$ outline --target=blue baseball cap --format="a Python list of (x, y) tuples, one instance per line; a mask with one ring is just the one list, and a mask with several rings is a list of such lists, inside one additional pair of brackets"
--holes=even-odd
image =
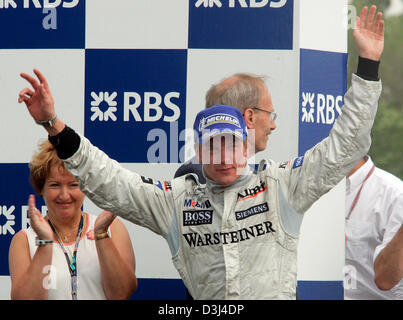
[(195, 138), (195, 142), (202, 144), (206, 142), (211, 138), (217, 135), (226, 134), (231, 134), (244, 141), (247, 136), (247, 128), (243, 117), (239, 109), (232, 106), (220, 105), (216, 105), (211, 107), (204, 109), (197, 114), (194, 124)]

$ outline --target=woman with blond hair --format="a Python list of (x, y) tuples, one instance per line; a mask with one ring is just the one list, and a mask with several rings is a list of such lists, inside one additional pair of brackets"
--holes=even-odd
[(40, 145), (40, 150), (33, 158), (30, 164), (30, 181), (37, 194), (43, 197), (49, 212), (44, 218), (35, 206), (35, 196), (30, 194), (28, 202), (31, 227), (26, 230), (22, 230), (15, 235), (10, 245), (9, 264), (12, 284), (11, 299), (74, 299), (127, 299), (137, 289), (137, 279), (135, 275), (135, 259), (129, 235), (123, 224), (112, 213), (105, 211), (98, 216), (86, 213), (81, 210), (85, 195), (80, 189), (78, 182), (65, 168), (54, 147), (47, 141)]

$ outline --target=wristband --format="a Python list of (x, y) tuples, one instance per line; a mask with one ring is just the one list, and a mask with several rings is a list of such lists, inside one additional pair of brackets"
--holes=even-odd
[(35, 241), (36, 246), (46, 245), (49, 244), (53, 244), (54, 241), (52, 240), (44, 240), (40, 239), (37, 237), (36, 236)]
[(48, 139), (56, 149), (58, 157), (63, 160), (69, 158), (76, 153), (79, 148), (81, 141), (80, 136), (72, 129), (65, 125), (65, 127), (60, 133), (55, 136), (48, 136)]
[(358, 65), (357, 68), (357, 72), (356, 74), (360, 77), (366, 80), (373, 81), (378, 81), (379, 77), (378, 73), (379, 69), (380, 61), (376, 61), (365, 58), (359, 57)]

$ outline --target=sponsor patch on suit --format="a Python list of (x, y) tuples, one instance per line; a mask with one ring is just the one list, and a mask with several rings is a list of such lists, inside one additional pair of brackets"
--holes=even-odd
[(250, 217), (250, 216), (258, 214), (269, 211), (269, 207), (267, 201), (266, 203), (260, 204), (257, 205), (242, 211), (239, 211), (235, 212), (236, 221), (237, 220), (241, 220)]
[(183, 226), (192, 226), (197, 225), (212, 224), (213, 216), (213, 210), (194, 210), (190, 211), (183, 211)]

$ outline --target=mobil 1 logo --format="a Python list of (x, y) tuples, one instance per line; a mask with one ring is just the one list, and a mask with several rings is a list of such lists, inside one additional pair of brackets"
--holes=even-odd
[[(185, 129), (185, 117), (187, 54), (186, 50), (109, 50), (87, 49), (86, 54), (85, 87), (85, 134), (93, 143), (104, 151), (111, 157), (121, 162), (145, 163), (150, 162), (179, 162), (179, 153), (185, 142), (178, 139), (179, 133)], [(157, 142), (170, 152), (159, 151), (151, 152)]]

